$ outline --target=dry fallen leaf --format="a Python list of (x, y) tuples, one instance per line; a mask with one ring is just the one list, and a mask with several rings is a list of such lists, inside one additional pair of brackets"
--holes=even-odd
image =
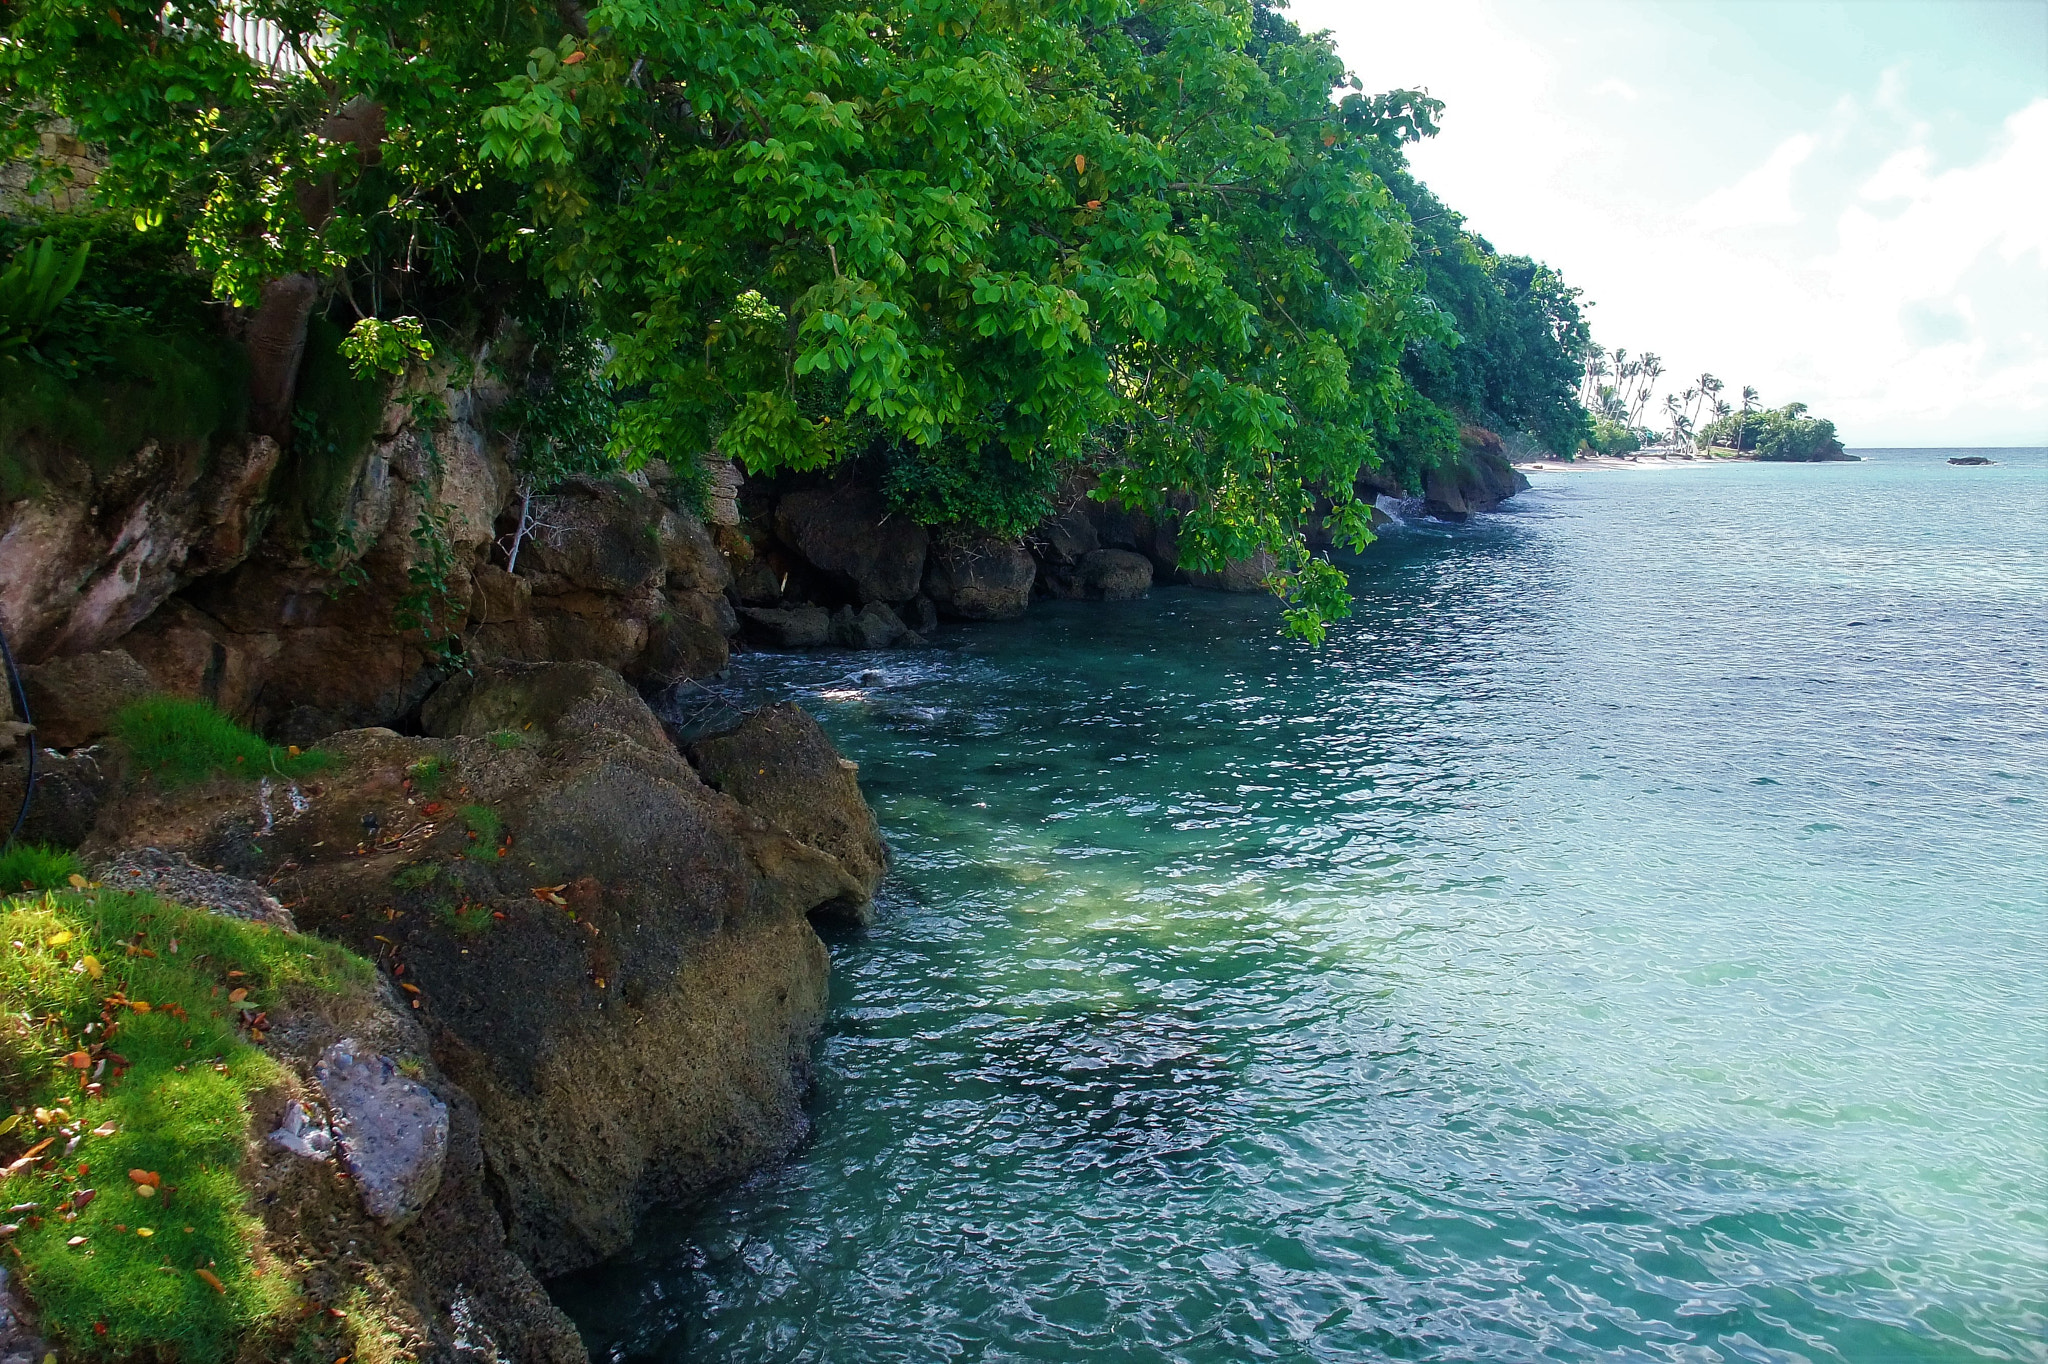
[(82, 1070), (89, 1068), (93, 1062), (89, 1053), (80, 1049), (69, 1054), (64, 1058), (67, 1064), (75, 1069)]
[(85, 877), (77, 873), (71, 873), (67, 879), (69, 884), (75, 889), (83, 889), (87, 888), (88, 883)]
[(137, 1236), (146, 1238), (151, 1237), (155, 1234), (153, 1229), (148, 1227), (137, 1227), (135, 1233)]
[(195, 1270), (195, 1274), (218, 1293), (225, 1294), (225, 1288), (221, 1280), (209, 1270), (202, 1268)]
[(162, 1183), (159, 1173), (137, 1169), (131, 1169), (128, 1173), (130, 1179), (141, 1188), (147, 1188), (153, 1190)]
[[(75, 936), (69, 931), (61, 930), (46, 939), (46, 946), (57, 947), (69, 943)], [(82, 882), (82, 878), (73, 878)]]
[(413, 994), (419, 994), (420, 990), (418, 986), (408, 983), (401, 982), (400, 988)]
[(146, 1014), (151, 1012), (152, 1006), (148, 1001), (140, 1000), (130, 1000), (129, 1007), (138, 1014)]
[(71, 1237), (66, 1243), (66, 1245), (74, 1248), (85, 1244), (88, 1238), (83, 1235)]
[(238, 1003), (245, 999), (248, 993), (247, 989), (239, 987), (229, 992), (228, 1001)]
[(82, 962), (87, 972), (95, 981), (102, 978), (104, 969), (103, 965), (95, 956), (88, 954), (82, 958)]

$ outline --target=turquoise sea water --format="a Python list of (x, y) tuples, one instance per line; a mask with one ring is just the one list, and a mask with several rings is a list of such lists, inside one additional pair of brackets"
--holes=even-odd
[(1022, 622), (949, 631), (926, 653), (743, 658), (732, 693), (801, 698), (856, 760), (898, 859), (873, 929), (838, 941), (812, 1138), (793, 1159), (693, 1212), (657, 1220), (624, 1259), (556, 1287), (600, 1360), (2048, 1360), (2048, 451), (1959, 470), (1936, 452), (1872, 452), (1867, 463), (1546, 475), (1504, 515), (1393, 532), (1355, 565), (1358, 612), (1319, 653), (1281, 642), (1270, 602), (1172, 588), (1123, 606), (1041, 604)]

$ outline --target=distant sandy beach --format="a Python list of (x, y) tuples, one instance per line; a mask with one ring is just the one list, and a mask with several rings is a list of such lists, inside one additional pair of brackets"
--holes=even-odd
[(1516, 462), (1513, 467), (1523, 472), (1578, 472), (1596, 470), (1636, 470), (1663, 467), (1675, 467), (1742, 462), (1756, 462), (1754, 455), (1729, 453), (1709, 456), (1661, 455), (1622, 456), (1589, 456), (1574, 460), (1546, 459)]

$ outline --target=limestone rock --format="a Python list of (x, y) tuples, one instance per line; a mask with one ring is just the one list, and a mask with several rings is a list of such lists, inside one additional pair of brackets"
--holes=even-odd
[(1220, 571), (1187, 574), (1188, 581), (1194, 585), (1211, 590), (1239, 593), (1265, 592), (1264, 580), (1275, 570), (1276, 561), (1269, 552), (1261, 551), (1246, 559), (1229, 561)]
[(832, 641), (832, 618), (822, 607), (801, 606), (788, 609), (760, 608), (743, 608), (739, 614), (747, 632), (769, 646), (787, 649), (822, 648)]
[[(37, 784), (20, 834), (25, 840), (66, 848), (76, 847), (88, 840), (107, 802), (118, 794), (112, 758), (100, 749), (91, 747), (67, 755), (44, 750), (37, 753)], [(0, 823), (10, 827), (20, 806), (27, 773), (26, 744), (0, 762)]]
[(325, 1050), (316, 1073), (332, 1114), (335, 1138), (366, 1208), (379, 1222), (398, 1226), (418, 1215), (438, 1190), (448, 1146), (448, 1111), (446, 1105), (422, 1084), (404, 1075), (391, 1059), (346, 1038)]
[(856, 767), (843, 757), (814, 718), (797, 705), (785, 703), (756, 710), (733, 730), (698, 740), (687, 750), (691, 762), (710, 785), (771, 820), (807, 844), (835, 857), (852, 875), (859, 891), (853, 903), (864, 908), (870, 901), (886, 870), (887, 856), (875, 817), (859, 791)]
[(537, 729), (539, 738), (566, 738), (601, 729), (618, 733), (637, 743), (657, 749), (667, 747), (667, 737), (636, 691), (614, 672), (591, 662), (535, 663), (506, 662), (457, 675), (438, 689), (421, 708), (421, 724), (429, 734), (439, 738), (464, 737), (487, 738), (500, 732), (527, 736)]
[(41, 1364), (51, 1352), (25, 1313), (6, 1266), (0, 1266), (0, 1364)]
[(1036, 564), (1022, 545), (989, 537), (975, 537), (938, 547), (931, 554), (925, 577), (924, 589), (942, 616), (971, 620), (996, 620), (1021, 615), (1028, 606), (1037, 571)]
[(917, 594), (924, 571), (929, 536), (924, 528), (889, 508), (878, 490), (856, 484), (790, 493), (777, 504), (773, 520), (778, 538), (817, 569), (849, 590), (858, 603), (906, 601)]
[(686, 616), (673, 613), (649, 626), (647, 646), (631, 667), (635, 677), (647, 685), (666, 686), (680, 681), (715, 676), (727, 667), (730, 652), (725, 634), (714, 627)]
[(107, 733), (118, 710), (157, 691), (150, 674), (125, 649), (110, 650), (61, 658), (21, 668), (22, 683), (41, 743), (46, 747), (66, 749), (88, 744)]
[(31, 661), (104, 649), (196, 577), (230, 568), (249, 553), (262, 518), (263, 499), (280, 453), (275, 441), (260, 435), (209, 450), (147, 445), (108, 474), (96, 473), (79, 460), (63, 464), (60, 477), (39, 495), (0, 507), (0, 613), (19, 657)]
[(1102, 547), (1100, 538), (1089, 512), (1091, 507), (1101, 505), (1092, 503), (1083, 498), (1077, 498), (1072, 505), (1040, 524), (1035, 530), (1035, 538), (1042, 557), (1050, 564), (1069, 565), (1077, 563), (1083, 556)]
[(1127, 600), (1146, 595), (1152, 583), (1153, 568), (1150, 560), (1132, 550), (1098, 549), (1086, 552), (1072, 565), (1049, 563), (1042, 569), (1041, 580), (1050, 595), (1063, 598), (1098, 600)]
[(842, 648), (858, 650), (871, 650), (887, 648), (903, 639), (908, 632), (901, 618), (885, 604), (871, 601), (857, 613), (850, 607), (842, 607), (832, 616), (832, 642)]

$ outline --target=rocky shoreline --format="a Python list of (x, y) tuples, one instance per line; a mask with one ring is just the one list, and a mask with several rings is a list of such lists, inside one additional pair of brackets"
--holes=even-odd
[[(0, 807), (20, 801), (34, 744), (39, 777), (24, 836), (84, 856), (98, 880), (344, 945), (377, 967), (376, 987), (280, 1007), (264, 1044), (289, 1078), (252, 1105), (242, 1180), (265, 1225), (264, 1262), (306, 1265), (297, 1289), (312, 1304), (363, 1303), (398, 1352), (419, 1359), (582, 1360), (583, 1348), (540, 1284), (624, 1250), (646, 1209), (691, 1199), (786, 1152), (803, 1135), (812, 1046), (825, 1012), (827, 957), (814, 922), (864, 920), (888, 858), (853, 768), (802, 710), (778, 706), (687, 733), (665, 728), (647, 699), (719, 674), (735, 648), (915, 648), (946, 623), (1013, 618), (1039, 599), (1128, 600), (1164, 582), (1256, 592), (1272, 566), (1255, 560), (1200, 574), (1182, 568), (1172, 517), (1128, 513), (1070, 481), (1052, 516), (1018, 541), (909, 523), (861, 471), (744, 481), (708, 524), (689, 509), (682, 480), (658, 462), (635, 479), (573, 480), (539, 498), (514, 570), (505, 549), (524, 502), (488, 417), (493, 394), (448, 388), (432, 425), (393, 405), (375, 439), (334, 481), (347, 545), (318, 552), (301, 543), (303, 473), (265, 437), (210, 450), (150, 450), (114, 472), (45, 451), (45, 485), (0, 510), (0, 615), (18, 654), (36, 730), (0, 733)], [(160, 694), (199, 699), (280, 744), (318, 746), (328, 766), (305, 777), (224, 775), (181, 787), (156, 780), (107, 736), (123, 706)], [(1461, 520), (1527, 487), (1491, 433), (1468, 427), (1463, 455), (1415, 490), (1363, 480), (1361, 496), (1417, 500), (1429, 515)], [(391, 1123), (344, 1125), (336, 1047), (405, 1096)], [(418, 597), (422, 524), (446, 538), (432, 629), (393, 607)], [(375, 1168), (399, 1171), (386, 1203), (373, 1198)], [(333, 1149), (354, 1176), (338, 1184)]]

